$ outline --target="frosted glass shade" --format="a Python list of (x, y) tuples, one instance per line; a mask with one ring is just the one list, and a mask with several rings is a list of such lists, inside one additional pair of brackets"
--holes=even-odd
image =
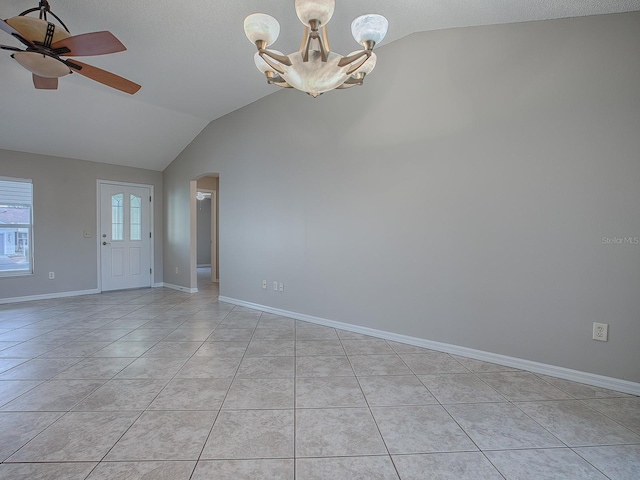
[(338, 63), (343, 57), (331, 51), (326, 62), (322, 62), (320, 52), (316, 51), (311, 51), (307, 62), (303, 62), (301, 52), (296, 52), (288, 56), (292, 64), (291, 66), (285, 67), (283, 77), (289, 85), (297, 89), (308, 93), (315, 97), (320, 94), (334, 89), (344, 83), (348, 77), (347, 72), (349, 65), (342, 67), (338, 67)]
[(277, 20), (272, 16), (265, 14), (256, 13), (246, 17), (244, 21), (244, 28), (247, 38), (254, 44), (259, 41), (265, 41), (267, 46), (273, 44), (278, 38), (280, 31), (280, 26)]
[(321, 25), (326, 25), (331, 18), (335, 9), (335, 0), (295, 0), (295, 9), (298, 17), (302, 23), (308, 26), (311, 20), (318, 20)]
[(386, 18), (380, 15), (374, 14), (366, 14), (357, 18), (352, 22), (351, 29), (354, 39), (360, 44), (371, 41), (378, 45), (385, 37), (388, 29), (388, 22)]
[[(371, 55), (359, 69), (353, 73), (360, 73), (369, 74), (375, 67), (377, 60), (376, 54), (372, 52)], [(346, 56), (355, 55), (361, 51), (355, 51)], [(362, 60), (360, 59), (351, 64), (356, 64)]]
[[(254, 60), (255, 64), (259, 71), (263, 73), (270, 72), (274, 72), (273, 68), (260, 56), (260, 52), (256, 52), (254, 56)], [(279, 55), (283, 55), (282, 52), (275, 50), (270, 50), (270, 51)], [(270, 61), (279, 66), (279, 62), (270, 58)]]
[(40, 53), (32, 52), (17, 52), (12, 55), (15, 60), (22, 66), (34, 74), (41, 77), (48, 78), (58, 78), (70, 74), (71, 72), (68, 66), (58, 60)]

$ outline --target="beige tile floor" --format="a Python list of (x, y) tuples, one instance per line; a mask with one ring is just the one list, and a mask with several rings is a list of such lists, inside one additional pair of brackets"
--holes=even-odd
[(0, 479), (171, 479), (350, 479), (577, 479), (640, 479), (640, 398), (633, 396), (303, 322), (218, 302), (216, 286), (203, 280), (199, 294), (191, 295), (164, 289), (139, 290), (0, 306)]

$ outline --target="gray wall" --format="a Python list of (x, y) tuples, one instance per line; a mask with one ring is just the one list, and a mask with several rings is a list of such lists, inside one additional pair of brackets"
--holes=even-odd
[[(300, 313), (639, 382), (640, 371), (640, 244), (604, 244), (603, 237), (640, 237), (640, 13), (636, 13), (429, 32), (409, 36), (378, 50), (378, 66), (362, 88), (333, 92), (314, 99), (296, 91), (280, 91), (210, 124), (164, 172), (166, 228), (165, 281), (189, 287), (189, 180), (211, 171), (220, 173), (220, 295)], [(610, 323), (610, 340), (606, 343), (592, 341), (592, 322)], [(285, 282), (285, 293), (261, 290), (261, 279)], [(350, 47), (333, 46), (344, 53)]]
[[(154, 225), (154, 282), (162, 282), (163, 221), (162, 208), (162, 172), (77, 160), (0, 150), (0, 176), (27, 178), (33, 179), (34, 197), (34, 275), (17, 277), (0, 278), (0, 299), (97, 289), (97, 262), (96, 215), (97, 205), (96, 192), (98, 179), (154, 185), (155, 202)], [(92, 238), (83, 238), (84, 229), (92, 232)], [(55, 280), (49, 280), (47, 274), (51, 271), (55, 272)]]

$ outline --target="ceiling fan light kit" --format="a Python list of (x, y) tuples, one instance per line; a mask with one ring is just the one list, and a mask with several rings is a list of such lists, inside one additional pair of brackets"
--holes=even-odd
[(35, 52), (26, 51), (22, 52), (15, 52), (12, 56), (21, 66), (30, 71), (35, 75), (46, 78), (58, 78), (72, 73), (68, 66), (54, 58)]
[[(0, 48), (14, 52), (11, 56), (23, 67), (31, 72), (35, 89), (57, 89), (59, 78), (75, 72), (93, 80), (126, 93), (135, 94), (141, 86), (110, 72), (73, 60), (66, 59), (61, 57), (104, 55), (123, 51), (127, 49), (114, 35), (107, 31), (95, 32), (72, 36), (60, 18), (51, 11), (48, 1), (40, 0), (38, 7), (29, 9), (14, 17), (0, 21), (0, 29), (12, 36), (26, 46), (25, 50), (1, 44)], [(48, 21), (48, 14), (56, 19), (60, 26)], [(38, 18), (26, 16), (38, 11)]]
[(388, 22), (385, 17), (375, 14), (362, 15), (353, 21), (351, 28), (354, 39), (363, 46), (363, 50), (353, 52), (345, 57), (331, 51), (329, 47), (326, 25), (334, 14), (335, 0), (295, 0), (294, 4), (297, 15), (304, 27), (300, 50), (289, 55), (285, 55), (278, 51), (266, 49), (277, 40), (280, 32), (280, 25), (276, 19), (266, 14), (258, 13), (250, 15), (243, 20), (246, 37), (259, 49), (254, 58), (257, 68), (266, 75), (267, 83), (285, 88), (296, 88), (314, 97), (334, 89), (343, 89), (363, 84), (364, 77), (372, 71), (376, 63), (376, 58), (372, 48), (382, 41), (387, 32)]

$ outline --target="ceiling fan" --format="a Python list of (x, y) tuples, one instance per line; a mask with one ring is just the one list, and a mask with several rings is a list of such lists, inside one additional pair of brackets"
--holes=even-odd
[[(1, 44), (0, 49), (16, 52), (11, 55), (21, 66), (33, 73), (33, 82), (36, 89), (58, 89), (58, 78), (74, 72), (113, 88), (129, 94), (137, 93), (141, 86), (115, 74), (73, 59), (69, 60), (61, 57), (89, 56), (109, 54), (123, 51), (127, 48), (111, 33), (107, 31), (94, 32), (72, 36), (66, 26), (59, 17), (52, 12), (47, 0), (40, 0), (38, 7), (29, 9), (14, 17), (0, 21), (0, 29), (13, 36), (25, 46), (26, 50)], [(50, 23), (47, 18), (48, 13), (59, 22), (60, 26)], [(39, 12), (39, 18), (26, 16), (34, 12)]]

